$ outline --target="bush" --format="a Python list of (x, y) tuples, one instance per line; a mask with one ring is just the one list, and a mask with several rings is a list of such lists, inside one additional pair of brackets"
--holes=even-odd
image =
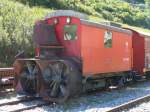
[[(126, 1), (118, 0), (15, 0), (13, 1), (18, 1), (24, 3), (24, 4), (28, 4), (31, 6), (42, 6), (55, 9), (69, 9), (74, 10), (85, 13), (89, 15), (105, 18), (103, 19), (107, 20), (125, 23), (131, 25), (139, 26), (141, 27), (148, 28), (149, 25), (150, 27), (150, 23), (146, 21), (148, 20), (146, 19), (150, 16), (149, 13), (150, 12), (147, 8), (147, 10), (138, 9), (140, 8), (133, 6), (125, 1), (131, 2), (133, 1), (131, 0), (124, 0)], [(135, 0), (132, 2), (138, 3), (144, 3), (148, 4), (150, 3), (149, 0)], [(137, 15), (141, 15), (141, 19), (139, 16)]]
[(1, 52), (0, 59), (0, 64), (1, 68), (3, 66), (9, 65), (10, 67), (14, 60), (14, 56), (20, 51), (24, 50), (29, 56), (33, 56), (33, 50), (32, 35), (33, 27), (35, 20), (45, 16), (45, 13), (49, 11), (48, 10), (44, 10), (41, 8), (32, 8), (32, 9), (27, 6), (25, 8), (25, 6), (18, 3), (11, 2), (6, 0), (1, 0), (0, 3), (0, 43), (0, 54)]
[[(150, 4), (149, 0), (145, 0), (147, 5), (146, 4), (146, 9), (142, 9), (133, 6), (128, 3), (121, 0), (0, 0), (0, 54), (1, 52), (0, 59), (0, 66), (2, 66), (11, 65), (14, 60), (14, 57), (18, 52), (23, 50), (26, 51), (29, 56), (33, 56), (33, 51), (32, 34), (34, 22), (38, 19), (39, 19), (45, 16), (47, 12), (53, 11), (45, 8), (41, 8), (39, 7), (45, 7), (53, 9), (68, 9), (75, 10), (81, 12), (83, 12), (89, 15), (93, 18), (95, 15), (94, 19), (99, 21), (101, 18), (112, 21), (125, 23), (126, 24), (138, 26), (143, 27), (150, 28), (150, 7), (149, 3)], [(20, 2), (22, 3), (18, 3), (18, 1)], [(26, 6), (24, 5), (22, 4), (26, 4)], [(143, 0), (138, 0), (141, 1)]]

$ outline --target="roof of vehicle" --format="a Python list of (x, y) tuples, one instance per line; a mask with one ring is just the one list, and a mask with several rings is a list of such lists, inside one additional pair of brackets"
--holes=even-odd
[(50, 13), (44, 18), (46, 19), (54, 17), (65, 16), (75, 17), (80, 19), (81, 20), (81, 24), (89, 25), (92, 26), (100, 28), (102, 28), (115, 31), (126, 33), (130, 35), (132, 35), (132, 32), (130, 30), (124, 29), (123, 28), (110, 25), (105, 24), (98, 22), (100, 23), (92, 21), (88, 19), (88, 15), (78, 12), (71, 10), (57, 10), (55, 11)]

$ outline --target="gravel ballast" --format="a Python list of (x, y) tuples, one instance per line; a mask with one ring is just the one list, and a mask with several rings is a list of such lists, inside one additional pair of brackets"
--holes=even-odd
[(135, 107), (125, 112), (150, 112), (150, 102), (144, 102), (146, 103), (142, 103), (142, 104)]
[[(116, 106), (132, 100), (146, 95), (150, 94), (150, 81), (144, 81), (146, 82), (141, 82), (137, 84), (134, 84), (134, 85), (119, 89), (120, 90), (112, 90), (111, 92), (107, 91), (105, 91), (94, 93), (89, 95), (85, 95), (75, 98), (72, 99), (64, 104), (58, 105), (59, 104), (55, 104), (48, 106), (38, 107), (34, 109), (26, 111), (25, 112), (61, 112), (97, 112), (105, 112), (105, 111), (110, 109)], [(5, 100), (6, 99), (1, 99), (0, 102), (3, 100)], [(1, 111), (1, 106), (0, 109)], [(7, 108), (9, 108), (8, 106)], [(10, 99), (11, 101), (11, 98)]]

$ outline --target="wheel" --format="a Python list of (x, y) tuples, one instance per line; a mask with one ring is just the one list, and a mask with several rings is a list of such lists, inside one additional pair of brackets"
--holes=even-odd
[(105, 81), (105, 89), (108, 90), (109, 90), (109, 88), (111, 85), (111, 79), (110, 78), (106, 78)]
[(23, 70), (20, 75), (20, 83), (23, 90), (23, 92), (24, 92), (30, 95), (35, 95), (37, 93), (39, 84), (37, 83), (39, 82), (38, 75), (40, 71), (39, 67), (37, 67), (39, 66), (35, 64), (37, 63), (30, 61), (26, 61), (24, 66), (23, 69)]
[(49, 64), (48, 70), (44, 71), (47, 73), (43, 74), (43, 76), (44, 80), (46, 85), (45, 85), (47, 89), (47, 99), (50, 101), (58, 103), (64, 103), (70, 97), (77, 95), (81, 92), (82, 88), (82, 79), (81, 74), (71, 63), (61, 62), (55, 62), (57, 63)]
[(149, 81), (150, 77), (150, 72), (146, 72), (145, 75), (147, 80), (148, 79)]
[(118, 87), (122, 87), (125, 86), (126, 82), (127, 84), (127, 79), (124, 75), (122, 76), (121, 76), (118, 82)]
[(126, 83), (126, 79), (125, 75), (121, 75), (123, 76), (116, 76), (112, 78), (111, 85), (119, 87), (123, 87)]

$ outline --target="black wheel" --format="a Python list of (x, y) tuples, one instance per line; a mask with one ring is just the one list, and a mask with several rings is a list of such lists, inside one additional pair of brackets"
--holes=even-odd
[(38, 80), (39, 68), (36, 64), (36, 63), (31, 61), (27, 61), (27, 63), (26, 61), (22, 72), (20, 76), (20, 80), (21, 86), (24, 92), (30, 95), (33, 95), (37, 93), (38, 84)]
[(123, 87), (126, 83), (127, 79), (126, 79), (125, 75), (121, 75), (123, 76), (116, 76), (112, 78), (111, 85), (119, 87)]
[(47, 73), (43, 74), (43, 75), (47, 90), (48, 100), (52, 101), (53, 102), (60, 103), (64, 103), (70, 97), (77, 95), (81, 92), (82, 88), (82, 79), (81, 74), (71, 63), (59, 62), (55, 62), (57, 63), (49, 64), (49, 70), (44, 71)]
[(150, 72), (146, 72), (145, 75), (147, 80), (148, 79), (149, 81), (150, 77)]

